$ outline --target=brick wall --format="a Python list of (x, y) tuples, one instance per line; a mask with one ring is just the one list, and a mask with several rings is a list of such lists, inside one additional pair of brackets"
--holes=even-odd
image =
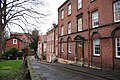
[[(65, 1), (58, 9), (58, 21), (59, 39), (59, 57), (64, 59), (73, 60), (76, 55), (76, 44), (75, 37), (79, 35), (83, 37), (84, 39), (84, 47), (82, 47), (84, 51), (83, 53), (84, 55), (84, 63), (87, 64), (88, 64), (89, 60), (88, 61), (89, 57), (88, 54), (90, 54), (90, 61), (91, 65), (100, 67), (109, 68), (118, 68), (120, 65), (120, 64), (117, 63), (120, 62), (120, 59), (116, 59), (115, 56), (115, 44), (113, 36), (111, 36), (114, 30), (116, 30), (115, 35), (115, 36), (120, 37), (120, 29), (119, 27), (120, 23), (114, 23), (114, 12), (113, 8), (114, 0), (96, 0), (93, 2), (89, 2), (92, 0), (82, 0), (82, 8), (78, 10), (77, 7), (77, 0), (69, 0)], [(93, 53), (93, 39), (98, 39), (96, 38), (100, 39), (100, 56), (94, 56)], [(99, 27), (97, 28), (92, 28), (92, 12), (97, 10), (98, 12), (99, 18)], [(78, 15), (82, 15), (83, 22), (82, 23), (82, 31), (78, 32), (77, 29), (77, 16), (80, 16)], [(72, 41), (72, 54), (68, 54), (67, 45), (67, 41), (68, 37), (71, 37)], [(63, 39), (64, 41), (64, 51), (65, 52), (61, 53), (60, 49), (60, 40)], [(71, 22), (72, 28), (72, 33), (70, 34), (67, 33), (67, 30), (68, 22)], [(69, 3), (73, 7), (71, 8), (72, 12), (71, 15), (68, 16), (67, 11)], [(64, 26), (64, 34), (65, 35), (61, 36), (61, 27)], [(61, 11), (64, 10), (64, 18), (62, 21), (61, 16)], [(88, 36), (90, 36), (90, 46), (88, 43)], [(90, 29), (90, 33), (89, 34), (88, 29)], [(88, 13), (89, 11), (89, 15)], [(89, 17), (90, 15), (90, 19)], [(116, 29), (117, 28), (119, 29)], [(95, 33), (97, 34), (94, 34)]]

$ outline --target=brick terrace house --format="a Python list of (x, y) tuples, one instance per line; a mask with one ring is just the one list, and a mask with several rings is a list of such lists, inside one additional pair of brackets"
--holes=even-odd
[[(28, 38), (28, 36), (26, 36), (26, 34), (23, 34), (23, 33), (12, 33), (10, 34), (10, 39), (8, 39), (6, 40), (6, 49), (14, 48), (13, 47), (18, 48), (20, 51), (21, 52), (21, 50), (26, 46), (28, 46), (28, 45), (31, 41), (30, 38)], [(30, 37), (30, 36), (29, 37)]]
[[(75, 60), (89, 66), (95, 66), (103, 68), (118, 69), (120, 69), (120, 26), (120, 1), (118, 0), (66, 0), (58, 9), (58, 20), (59, 40), (59, 58), (62, 59), (66, 60), (75, 61)], [(49, 33), (48, 34), (52, 33), (52, 31)]]
[(47, 58), (47, 62), (52, 62), (58, 55), (58, 26), (57, 25), (53, 23), (53, 29), (52, 27), (49, 31), (48, 29), (47, 36), (47, 56), (46, 54)]
[(47, 42), (47, 36), (45, 35), (41, 35), (40, 37), (39, 35), (38, 44), (38, 55), (40, 59), (42, 59), (42, 55), (46, 55)]

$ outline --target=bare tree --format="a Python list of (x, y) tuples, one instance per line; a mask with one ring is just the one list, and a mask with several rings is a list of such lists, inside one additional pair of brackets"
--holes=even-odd
[(10, 29), (12, 28), (10, 27), (18, 27), (22, 28), (22, 29), (25, 33), (25, 29), (29, 29), (29, 27), (40, 27), (40, 25), (43, 19), (44, 18), (49, 14), (45, 13), (46, 12), (41, 10), (43, 9), (44, 11), (44, 7), (45, 5), (43, 0), (0, 0), (0, 41), (1, 39), (0, 44), (0, 57), (1, 59), (2, 51), (2, 45), (4, 41), (3, 34), (4, 29), (7, 27)]

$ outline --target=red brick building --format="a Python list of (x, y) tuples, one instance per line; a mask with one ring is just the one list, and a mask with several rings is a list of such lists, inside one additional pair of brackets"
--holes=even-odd
[(38, 55), (40, 59), (44, 59), (42, 57), (43, 54), (45, 57), (46, 53), (47, 43), (47, 36), (45, 35), (41, 35), (40, 37), (39, 35), (38, 46)]
[(55, 60), (58, 55), (58, 26), (55, 24), (53, 24), (53, 26), (49, 31), (48, 29), (47, 36), (47, 61), (49, 62), (53, 62), (51, 61)]
[(6, 49), (15, 48), (19, 49), (20, 53), (22, 50), (22, 40), (18, 38), (14, 37), (11, 38), (6, 40)]
[(120, 2), (119, 0), (66, 0), (58, 9), (58, 20), (59, 40), (59, 58), (66, 60), (75, 61), (77, 61), (90, 66), (95, 66), (103, 68), (120, 69), (120, 26)]
[(11, 33), (10, 35), (10, 39), (7, 39), (6, 42), (6, 49), (9, 49), (15, 47), (13, 48), (18, 48), (20, 52), (21, 52), (24, 47), (25, 49), (25, 46), (28, 46), (31, 41), (30, 35), (21, 33)]

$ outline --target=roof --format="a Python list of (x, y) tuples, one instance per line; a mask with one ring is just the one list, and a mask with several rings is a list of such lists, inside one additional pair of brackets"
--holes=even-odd
[(59, 12), (59, 9), (65, 5), (69, 0), (66, 0), (58, 9)]
[(18, 39), (16, 40), (22, 41), (22, 40), (16, 37), (12, 37), (6, 40), (7, 41), (13, 39)]

